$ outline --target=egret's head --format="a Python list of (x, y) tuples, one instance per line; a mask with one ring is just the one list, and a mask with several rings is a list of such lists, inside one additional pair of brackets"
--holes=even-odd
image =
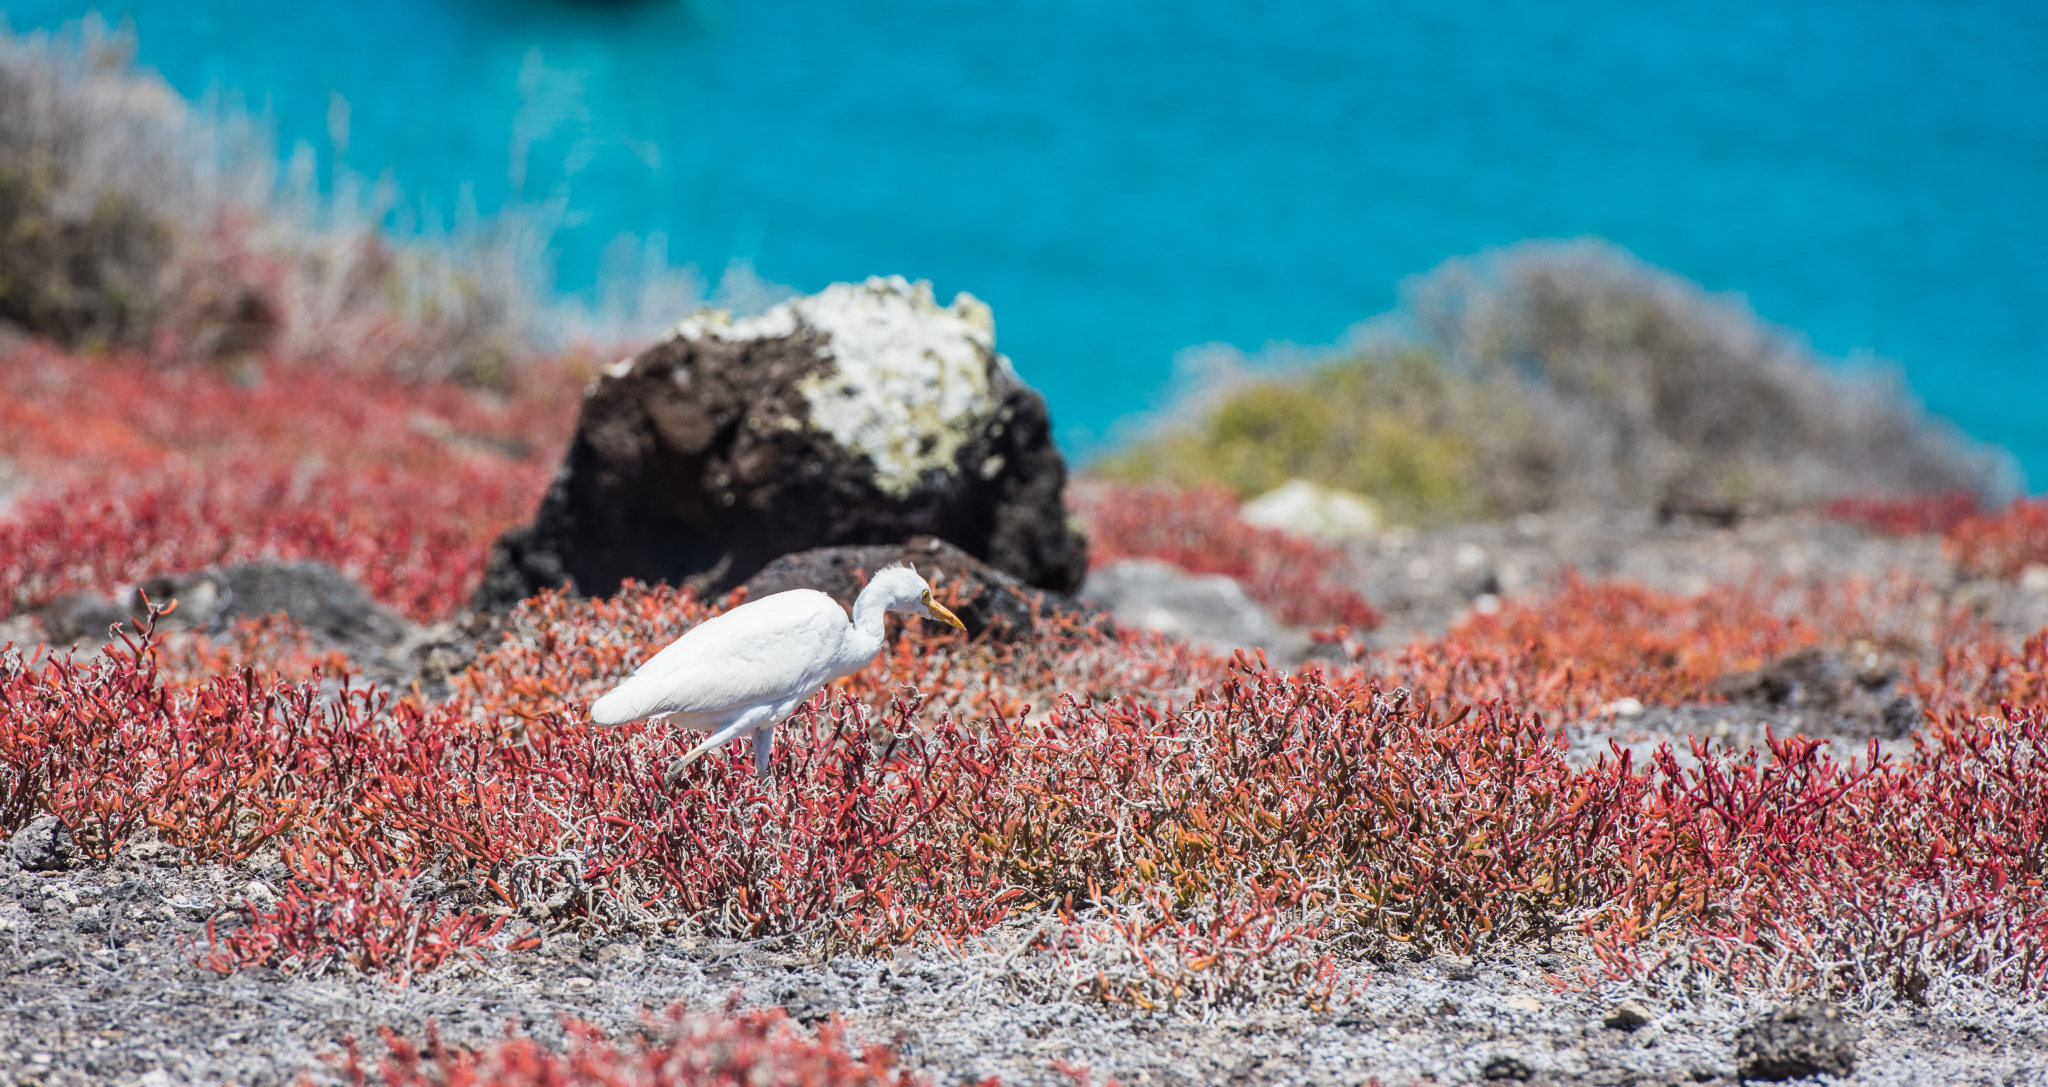
[(880, 571), (871, 579), (869, 588), (883, 594), (887, 610), (907, 614), (917, 615), (943, 622), (965, 631), (965, 626), (955, 614), (934, 600), (930, 586), (912, 567), (901, 564), (894, 564)]

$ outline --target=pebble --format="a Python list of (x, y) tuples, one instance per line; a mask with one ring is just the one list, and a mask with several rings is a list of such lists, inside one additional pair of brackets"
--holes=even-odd
[(1624, 1000), (1614, 1006), (1603, 1020), (1603, 1025), (1609, 1028), (1632, 1032), (1652, 1022), (1654, 1017), (1642, 1004), (1634, 1000)]
[(1863, 1032), (1830, 1003), (1817, 1002), (1779, 1009), (1745, 1026), (1737, 1035), (1735, 1053), (1741, 1077), (1750, 1080), (1777, 1081), (1800, 1079), (1822, 1074), (1847, 1078), (1856, 1067), (1855, 1047)]
[(54, 815), (44, 815), (35, 819), (13, 835), (8, 844), (10, 855), (24, 869), (31, 871), (55, 871), (67, 868), (74, 854), (74, 843), (71, 829)]

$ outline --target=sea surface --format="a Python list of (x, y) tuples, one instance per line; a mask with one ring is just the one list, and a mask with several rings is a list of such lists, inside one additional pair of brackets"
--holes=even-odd
[[(466, 193), (486, 214), (508, 200), (567, 202), (553, 251), (560, 290), (588, 290), (620, 234), (664, 238), (666, 260), (717, 276), (737, 259), (768, 280), (807, 290), (880, 272), (932, 279), (942, 296), (969, 289), (995, 306), (1001, 347), (1050, 398), (1064, 446), (1084, 455), (1112, 437), (1117, 420), (1166, 400), (1178, 351), (1199, 345), (1324, 344), (1397, 303), (1401, 282), (1447, 258), (1531, 238), (1599, 235), (1718, 291), (1741, 292), (1764, 318), (1800, 331), (1823, 353), (1894, 358), (1932, 409), (2019, 455), (2037, 490), (2048, 482), (2048, 4), (1923, 0), (1584, 0), (1453, 5), (1419, 0), (1138, 0), (854, 3), (811, 0), (126, 0), (96, 9), (138, 29), (141, 59), (189, 96), (222, 91), (272, 115), (283, 139), (332, 155), (343, 102), (347, 167), (394, 177), (416, 207), (450, 218)], [(15, 31), (56, 27), (93, 9), (77, 3), (29, 0), (0, 5)]]

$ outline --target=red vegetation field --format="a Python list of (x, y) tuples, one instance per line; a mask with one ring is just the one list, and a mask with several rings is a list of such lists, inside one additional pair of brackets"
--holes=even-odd
[(1980, 646), (1990, 636), (1966, 613), (1947, 610), (1927, 587), (1900, 580), (1877, 586), (1851, 581), (1796, 582), (1788, 579), (1716, 585), (1696, 596), (1671, 595), (1624, 582), (1590, 581), (1568, 573), (1561, 587), (1547, 597), (1510, 599), (1494, 615), (1473, 615), (1440, 640), (1412, 644), (1386, 664), (1386, 674), (1449, 705), (1459, 700), (1507, 699), (1529, 710), (1572, 718), (1593, 714), (1612, 700), (1629, 696), (1649, 706), (1715, 700), (1713, 680), (1810, 646), (1841, 648), (1860, 641), (1873, 647), (1929, 644)]
[[(1835, 757), (1810, 740), (1781, 741), (1768, 756), (1618, 759), (1574, 770), (1534, 707), (1571, 697), (1538, 670), (1515, 701), (1410, 696), (1367, 674), (1282, 676), (1112, 636), (1075, 633), (1012, 651), (905, 633), (882, 666), (817, 699), (781, 734), (772, 787), (754, 778), (739, 756), (710, 758), (669, 790), (659, 780), (676, 744), (656, 730), (592, 728), (580, 708), (639, 655), (707, 613), (670, 591), (630, 590), (609, 603), (540, 599), (521, 613), (513, 639), (463, 675), (455, 698), (434, 706), (361, 694), (325, 701), (316, 685), (265, 681), (249, 669), (184, 688), (166, 684), (140, 642), (89, 665), (8, 663), (0, 684), (0, 818), (13, 825), (42, 810), (64, 817), (89, 855), (105, 858), (145, 830), (201, 859), (233, 860), (276, 849), (295, 873), (291, 890), (242, 929), (215, 933), (206, 959), (223, 971), (258, 963), (305, 971), (339, 959), (371, 971), (428, 971), (472, 944), (518, 939), (525, 922), (680, 926), (736, 936), (794, 932), (853, 949), (973, 935), (1020, 911), (1115, 919), (1110, 929), (1077, 925), (1075, 938), (1160, 948), (1153, 972), (1106, 982), (1098, 998), (1140, 1004), (1244, 999), (1281, 981), (1312, 997), (1328, 968), (1313, 955), (1292, 957), (1283, 978), (1268, 974), (1277, 951), (1371, 947), (1381, 939), (1457, 950), (1578, 931), (1620, 971), (1666, 956), (1734, 977), (1792, 960), (1830, 987), (1905, 986), (1937, 965), (1962, 966), (2020, 988), (2040, 985), (2048, 766), (2039, 704), (1945, 717), (1906, 758)], [(1613, 670), (1608, 624), (1551, 628), (1552, 646), (1585, 650), (1587, 684), (1685, 683), (1683, 654)], [(2048, 657), (2040, 640), (1991, 662), (2002, 690), (2042, 691)], [(1485, 641), (1460, 635), (1402, 661), (1484, 656)], [(427, 871), (456, 890), (436, 902), (410, 900), (405, 890)]]
[[(1460, 952), (1521, 941), (1581, 940), (1609, 970), (1912, 996), (1942, 969), (2029, 991), (2048, 981), (2048, 635), (2011, 647), (1913, 583), (1752, 583), (1679, 598), (1628, 585), (1573, 580), (1401, 652), (1289, 676), (1128, 632), (1058, 628), (1021, 647), (903, 631), (876, 666), (824, 692), (779, 731), (771, 782), (726, 751), (661, 784), (678, 742), (658, 728), (595, 729), (583, 712), (590, 699), (713, 608), (667, 589), (630, 587), (609, 602), (535, 598), (439, 703), (351, 687), (280, 623), (244, 629), (222, 644), (134, 637), (93, 660), (0, 655), (0, 828), (58, 814), (97, 861), (148, 834), (204, 863), (280, 857), (293, 874), (279, 899), (193, 951), (223, 973), (256, 964), (316, 974), (342, 964), (403, 979), (482, 946), (525, 948), (551, 928), (629, 926), (742, 936), (789, 933), (857, 953), (910, 942), (969, 940), (1010, 917), (1041, 917), (1039, 945), (1073, 961), (1093, 999), (1139, 1007), (1331, 998), (1340, 962), (1400, 945)], [(0, 524), (0, 611), (20, 611), (74, 588), (106, 589), (146, 572), (264, 554), (330, 560), (418, 619), (448, 615), (470, 592), (490, 537), (531, 509), (568, 427), (572, 375), (543, 370), (502, 394), (276, 364), (247, 385), (212, 370), (70, 356), (30, 345), (0, 360), (0, 452), (31, 484)], [(1798, 738), (1747, 755), (1703, 748), (1573, 766), (1556, 727), (1625, 695), (1652, 704), (1711, 698), (1711, 680), (1801, 647), (1860, 641), (1918, 655), (1911, 685), (1930, 716), (1909, 755), (1840, 751)], [(900, 1081), (879, 1051), (857, 1062), (831, 1031), (814, 1042), (766, 1016), (680, 1017), (636, 1049), (583, 1033), (566, 1056), (514, 1039), (479, 1055), (395, 1046), (378, 1073), (389, 1084), (725, 1083), (774, 1068), (830, 1084)], [(1373, 609), (1330, 576), (1341, 554), (1242, 524), (1218, 493), (1095, 492), (1084, 500), (1099, 560), (1141, 554), (1236, 577), (1291, 622), (1371, 625)], [(1945, 531), (1965, 564), (2007, 577), (2044, 553), (2039, 504), (1988, 515), (1857, 514)]]
[(2048, 499), (2020, 500), (1995, 513), (1984, 511), (1974, 497), (1965, 494), (1910, 498), (1852, 498), (1833, 501), (1823, 508), (1827, 515), (1898, 535), (1925, 533), (1942, 535), (1960, 570), (1973, 576), (2007, 578), (2019, 576), (2029, 565), (2048, 564)]
[[(652, 1021), (653, 1037), (619, 1044), (587, 1024), (571, 1023), (569, 1052), (558, 1055), (524, 1037), (511, 1037), (479, 1053), (442, 1045), (430, 1026), (425, 1050), (392, 1033), (385, 1034), (390, 1055), (379, 1062), (374, 1079), (386, 1087), (753, 1087), (760, 1084), (795, 1084), (804, 1087), (910, 1087), (923, 1081), (896, 1067), (893, 1053), (885, 1047), (869, 1046), (858, 1059), (846, 1051), (843, 1026), (835, 1020), (823, 1026), (814, 1040), (788, 1022), (780, 1009), (741, 1013), (731, 1008), (720, 1018), (691, 1013), (679, 1007)], [(373, 1082), (352, 1044), (337, 1068), (356, 1087)]]
[(2018, 501), (1999, 514), (1968, 519), (1954, 526), (1947, 532), (1960, 567), (1981, 576), (2008, 578), (2018, 576), (2029, 566), (2048, 563), (2048, 500)]
[(1940, 534), (1948, 532), (1960, 523), (1984, 515), (1982, 505), (1974, 493), (1958, 492), (1949, 494), (1912, 496), (1849, 496), (1831, 500), (1822, 507), (1824, 513), (1831, 518), (1858, 524), (1893, 535)]
[(29, 485), (0, 526), (0, 617), (35, 607), (69, 590), (114, 588), (145, 576), (258, 557), (325, 560), (353, 575), (381, 600), (424, 622), (457, 611), (474, 589), (491, 539), (530, 514), (567, 438), (580, 383), (562, 369), (538, 365), (503, 394), (271, 361), (240, 372), (195, 365), (164, 368), (137, 357), (88, 358), (29, 343), (0, 356), (0, 468)]

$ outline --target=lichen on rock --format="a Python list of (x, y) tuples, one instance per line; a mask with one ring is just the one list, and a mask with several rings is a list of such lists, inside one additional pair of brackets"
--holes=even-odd
[(994, 327), (991, 309), (970, 294), (961, 291), (950, 306), (939, 307), (928, 281), (911, 282), (900, 276), (871, 277), (861, 284), (836, 283), (818, 294), (787, 301), (756, 317), (735, 321), (727, 311), (703, 310), (680, 323), (673, 335), (686, 339), (752, 340), (815, 333), (828, 343), (819, 353), (834, 365), (802, 380), (796, 385), (809, 409), (809, 424), (873, 462), (877, 487), (896, 497), (907, 496), (929, 472), (948, 473), (973, 421), (988, 413), (993, 402), (988, 376), (992, 366), (1009, 367), (994, 351)]

